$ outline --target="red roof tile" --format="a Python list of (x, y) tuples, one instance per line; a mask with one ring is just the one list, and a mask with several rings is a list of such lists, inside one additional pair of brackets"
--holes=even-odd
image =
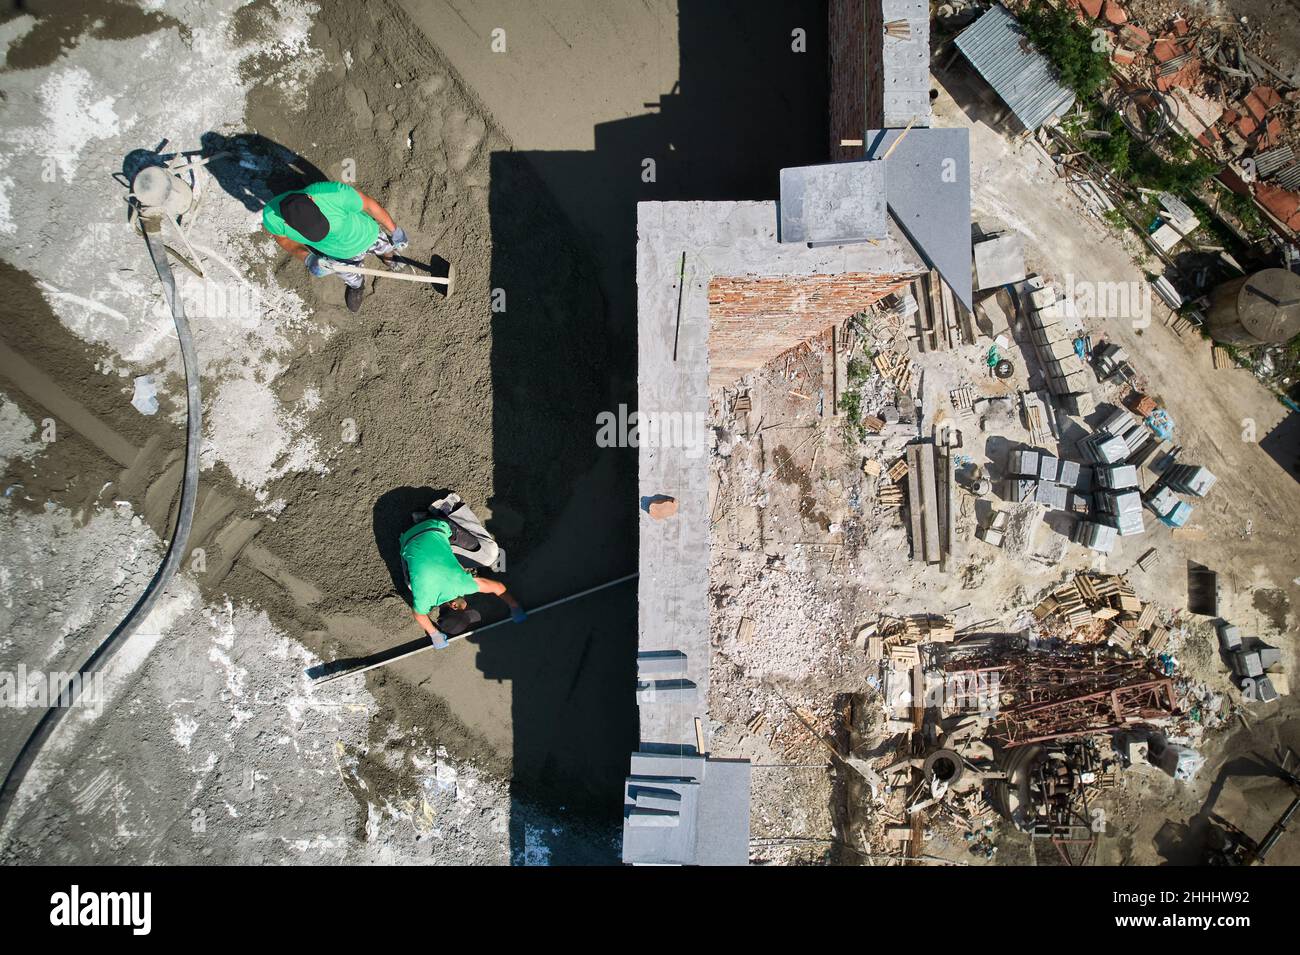
[(1266, 109), (1270, 109), (1278, 105), (1282, 102), (1282, 98), (1274, 88), (1264, 85), (1259, 85), (1253, 88), (1252, 93), (1263, 105)]
[(1103, 0), (1079, 0), (1080, 7), (1087, 16), (1091, 19), (1096, 19), (1101, 15)]
[(1119, 33), (1121, 41), (1131, 48), (1144, 51), (1151, 41), (1151, 36), (1147, 31), (1131, 23), (1127, 23), (1120, 28)]
[(1124, 9), (1114, 0), (1105, 0), (1103, 7), (1102, 13), (1105, 19), (1110, 23), (1116, 25), (1121, 25), (1127, 22), (1127, 15)]
[(1156, 40), (1152, 49), (1152, 54), (1157, 62), (1162, 63), (1174, 58), (1181, 52), (1178, 46), (1172, 38), (1166, 37), (1161, 37)]
[(1300, 193), (1294, 193), (1268, 183), (1257, 183), (1255, 187), (1255, 199), (1273, 215), (1293, 229), (1300, 229)]

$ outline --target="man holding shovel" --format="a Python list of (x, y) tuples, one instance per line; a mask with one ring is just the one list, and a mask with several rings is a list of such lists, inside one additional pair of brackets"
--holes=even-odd
[[(334, 262), (351, 268), (359, 266), (367, 254), (376, 254), (390, 270), (401, 268), (393, 253), (409, 244), (406, 233), (377, 201), (347, 184), (325, 181), (275, 196), (263, 209), (263, 225), (281, 247), (303, 261), (313, 276), (323, 277), (335, 271)], [(359, 311), (363, 295), (364, 278), (361, 273), (343, 270), (336, 272), (346, 285), (345, 302), (351, 312)]]

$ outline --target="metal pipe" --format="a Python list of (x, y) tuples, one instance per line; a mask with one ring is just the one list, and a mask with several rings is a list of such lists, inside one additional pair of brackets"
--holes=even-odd
[[(314, 677), (312, 681), (313, 686), (323, 684), (347, 676), (358, 674), (405, 659), (434, 648), (432, 642), (414, 641), (410, 650), (402, 650), (401, 646), (392, 649), (398, 652), (391, 656), (376, 660), (370, 663)], [(619, 578), (555, 600), (529, 611), (530, 616), (554, 607), (628, 581), (638, 577), (638, 573), (632, 573)], [(511, 618), (505, 618), (474, 630), (449, 638), (448, 644), (463, 640), (509, 622)], [(306, 671), (308, 676), (312, 677), (312, 670), (320, 671), (326, 668), (328, 664), (311, 667)]]

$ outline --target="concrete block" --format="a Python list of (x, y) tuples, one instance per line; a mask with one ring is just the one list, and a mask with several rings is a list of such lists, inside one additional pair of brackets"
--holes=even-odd
[(1253, 688), (1254, 699), (1258, 702), (1267, 703), (1273, 702), (1279, 698), (1279, 694), (1269, 676), (1265, 675), (1258, 678), (1254, 681)]
[(873, 160), (858, 161), (785, 168), (780, 171), (780, 242), (785, 243), (839, 244), (885, 238), (887, 234), (885, 163)]
[(1023, 237), (1019, 233), (1008, 232), (979, 242), (973, 246), (978, 289), (994, 288), (1022, 281), (1026, 276)]
[(1261, 667), (1266, 670), (1273, 666), (1277, 665), (1281, 660), (1281, 651), (1277, 648), (1267, 645), (1261, 644), (1255, 649), (1258, 654)]
[(1234, 673), (1238, 676), (1252, 678), (1263, 675), (1264, 669), (1258, 652), (1248, 651), (1239, 649), (1230, 656), (1230, 664)]
[(1242, 641), (1238, 627), (1224, 623), (1219, 626), (1219, 637), (1222, 648), (1226, 651), (1232, 651), (1241, 647)]
[(638, 676), (642, 677), (659, 676), (686, 673), (687, 655), (679, 650), (655, 650), (639, 652), (637, 656)]

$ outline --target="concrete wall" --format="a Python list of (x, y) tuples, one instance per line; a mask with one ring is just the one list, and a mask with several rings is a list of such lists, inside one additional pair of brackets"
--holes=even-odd
[[(838, 319), (819, 312), (815, 318), (784, 310), (813, 301), (849, 315), (884, 286), (924, 271), (920, 258), (891, 221), (889, 237), (881, 242), (819, 247), (777, 242), (777, 214), (775, 202), (641, 202), (637, 206), (638, 412), (671, 416), (680, 423), (707, 422), (715, 346), (724, 384), (737, 378), (721, 339), (714, 340), (712, 288), (727, 300), (715, 303), (722, 313), (716, 333), (730, 339), (740, 328), (752, 335), (752, 322), (778, 321), (783, 341), (793, 343), (797, 321), (813, 335)], [(681, 432), (697, 441), (639, 444), (638, 485), (642, 499), (662, 494), (677, 499), (678, 513), (666, 520), (654, 520), (642, 509), (639, 528), (639, 651), (678, 650), (687, 656), (683, 677), (694, 684), (694, 693), (644, 694), (639, 701), (641, 748), (645, 751), (695, 753), (695, 717), (701, 719), (708, 751), (709, 569), (708, 451), (703, 428), (685, 427)], [(748, 310), (772, 308), (765, 319)]]

